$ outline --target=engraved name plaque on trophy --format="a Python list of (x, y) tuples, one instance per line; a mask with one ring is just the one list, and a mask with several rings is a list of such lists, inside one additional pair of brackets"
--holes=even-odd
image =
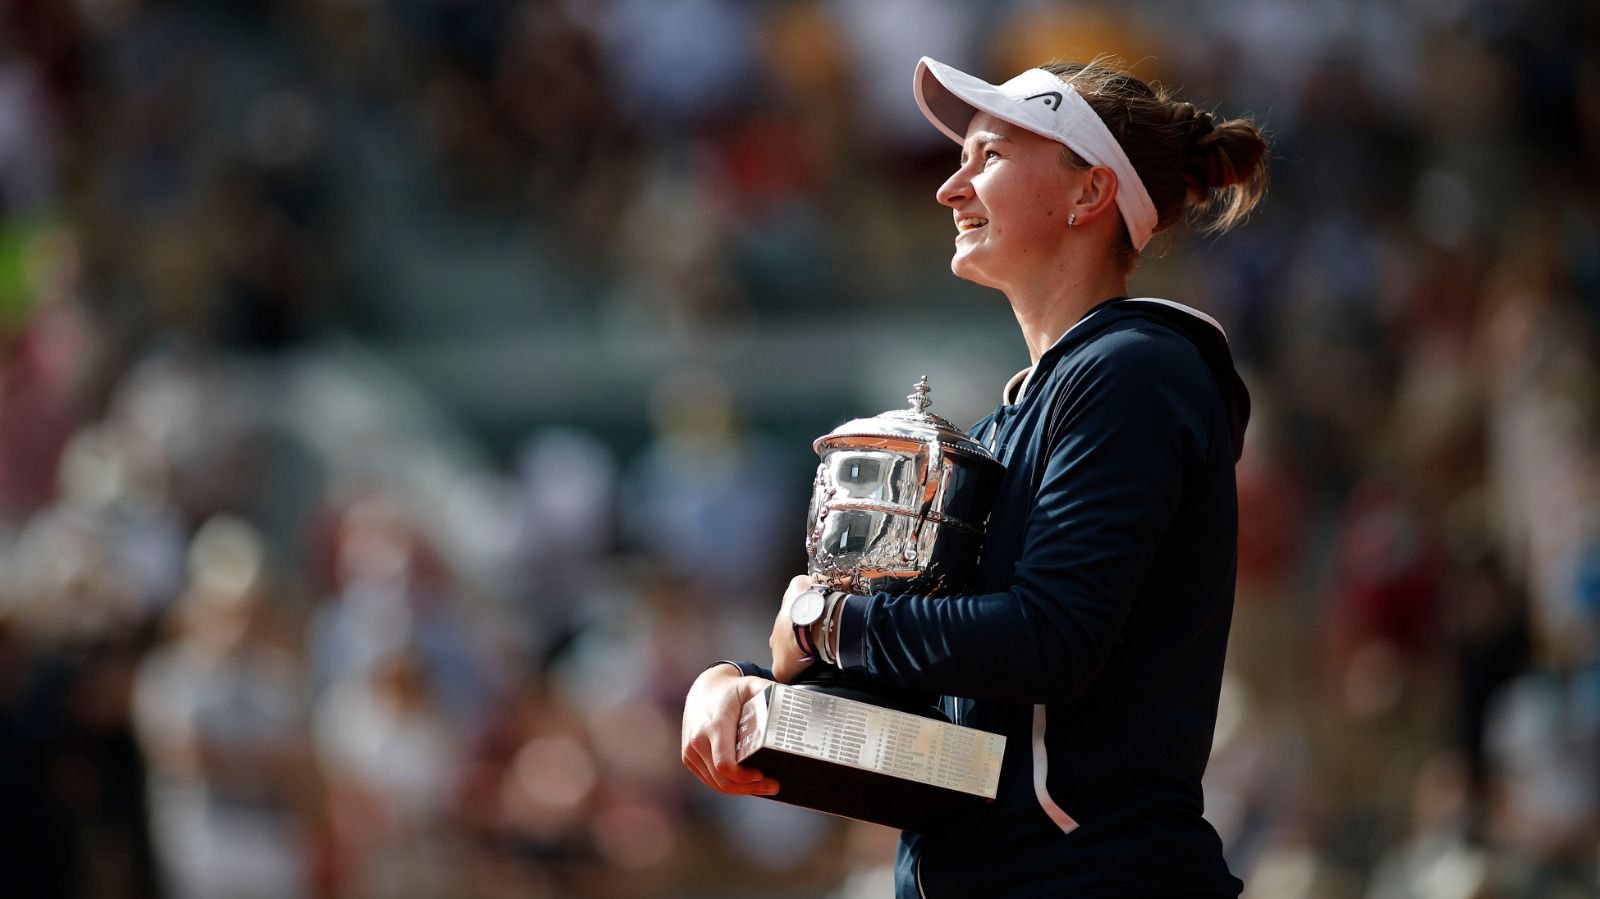
[(1005, 737), (812, 689), (774, 684), (745, 705), (739, 726), (738, 754), (741, 762), (779, 780), (781, 801), (835, 814), (909, 830), (927, 830), (951, 814), (996, 797)]
[[(883, 591), (924, 596), (953, 595), (972, 588), (988, 514), (997, 495), (1004, 469), (983, 446), (927, 410), (929, 390), (924, 376), (910, 395), (911, 408), (848, 422), (813, 442), (821, 459), (813, 489), (806, 539), (810, 575), (828, 589), (860, 594)], [(738, 760), (779, 780), (777, 800), (830, 813), (921, 832), (996, 796), (1005, 737), (949, 722), (929, 697), (876, 681), (863, 674), (816, 663), (794, 686), (772, 685), (745, 704), (738, 728)]]

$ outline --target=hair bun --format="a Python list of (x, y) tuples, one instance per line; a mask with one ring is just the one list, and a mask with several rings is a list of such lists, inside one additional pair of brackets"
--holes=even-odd
[(1198, 108), (1188, 101), (1175, 104), (1178, 110), (1174, 120), (1181, 123), (1186, 121), (1187, 127), (1185, 142), (1189, 147), (1203, 146), (1215, 131), (1215, 121), (1212, 113)]
[(1190, 131), (1185, 175), (1191, 191), (1202, 196), (1211, 192), (1251, 180), (1261, 174), (1258, 169), (1267, 148), (1257, 126), (1247, 121), (1234, 119), (1216, 123), (1207, 112), (1203, 127), (1198, 116)]
[(1089, 63), (1048, 63), (1044, 68), (1076, 87), (1123, 148), (1158, 212), (1157, 232), (1185, 222), (1207, 234), (1223, 231), (1240, 223), (1259, 204), (1267, 189), (1267, 139), (1258, 126), (1247, 118), (1219, 119), (1211, 112), (1179, 99), (1164, 86), (1148, 84), (1112, 63), (1099, 59)]

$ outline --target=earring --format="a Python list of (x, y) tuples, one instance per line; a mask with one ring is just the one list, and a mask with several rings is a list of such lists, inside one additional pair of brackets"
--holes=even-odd
[(1076, 217), (1076, 213), (1069, 214), (1068, 223), (1069, 227), (1075, 227)]

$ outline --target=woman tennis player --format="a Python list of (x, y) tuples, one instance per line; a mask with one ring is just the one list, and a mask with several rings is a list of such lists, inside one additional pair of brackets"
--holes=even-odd
[(1250, 405), (1221, 327), (1207, 315), (1168, 299), (1129, 297), (1128, 277), (1153, 236), (1185, 227), (1217, 232), (1242, 222), (1265, 192), (1267, 145), (1258, 127), (1243, 119), (1223, 120), (1107, 64), (1056, 64), (1027, 71), (998, 86), (926, 58), (915, 69), (914, 98), (933, 125), (960, 145), (960, 164), (936, 194), (953, 219), (953, 273), (1006, 295), (1033, 363), (1004, 386), (1000, 406), (971, 430), (1007, 467), (988, 528), (975, 594), (937, 597), (833, 594), (811, 638), (832, 637), (812, 662), (799, 650), (787, 610), (811, 581), (794, 578), (773, 626), (771, 669), (750, 663), (717, 663), (701, 675), (687, 696), (683, 733), (684, 763), (709, 786), (731, 794), (772, 794), (783, 785), (735, 762), (735, 728), (741, 705), (773, 679), (789, 683), (809, 664), (834, 664), (902, 687), (937, 694), (951, 720), (1008, 737), (997, 800), (950, 826), (902, 836), (896, 867), (897, 897), (1236, 897), (1243, 886), (1227, 869), (1219, 837), (1203, 816), (1202, 780), (1212, 739), (1233, 601), (1237, 529), (1235, 475)]

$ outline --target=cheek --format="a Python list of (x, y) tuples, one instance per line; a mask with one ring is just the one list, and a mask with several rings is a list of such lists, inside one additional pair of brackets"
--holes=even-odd
[(1011, 189), (996, 194), (995, 201), (1005, 213), (996, 217), (993, 236), (1008, 234), (1012, 240), (1030, 241), (1054, 236), (1064, 220), (1057, 212), (1060, 197), (1037, 183), (1023, 185), (1008, 185)]
[(1057, 195), (1051, 192), (1040, 191), (1032, 194), (1026, 206), (1026, 216), (1024, 220), (1035, 226), (1053, 231), (1057, 223), (1055, 207), (1059, 199)]

